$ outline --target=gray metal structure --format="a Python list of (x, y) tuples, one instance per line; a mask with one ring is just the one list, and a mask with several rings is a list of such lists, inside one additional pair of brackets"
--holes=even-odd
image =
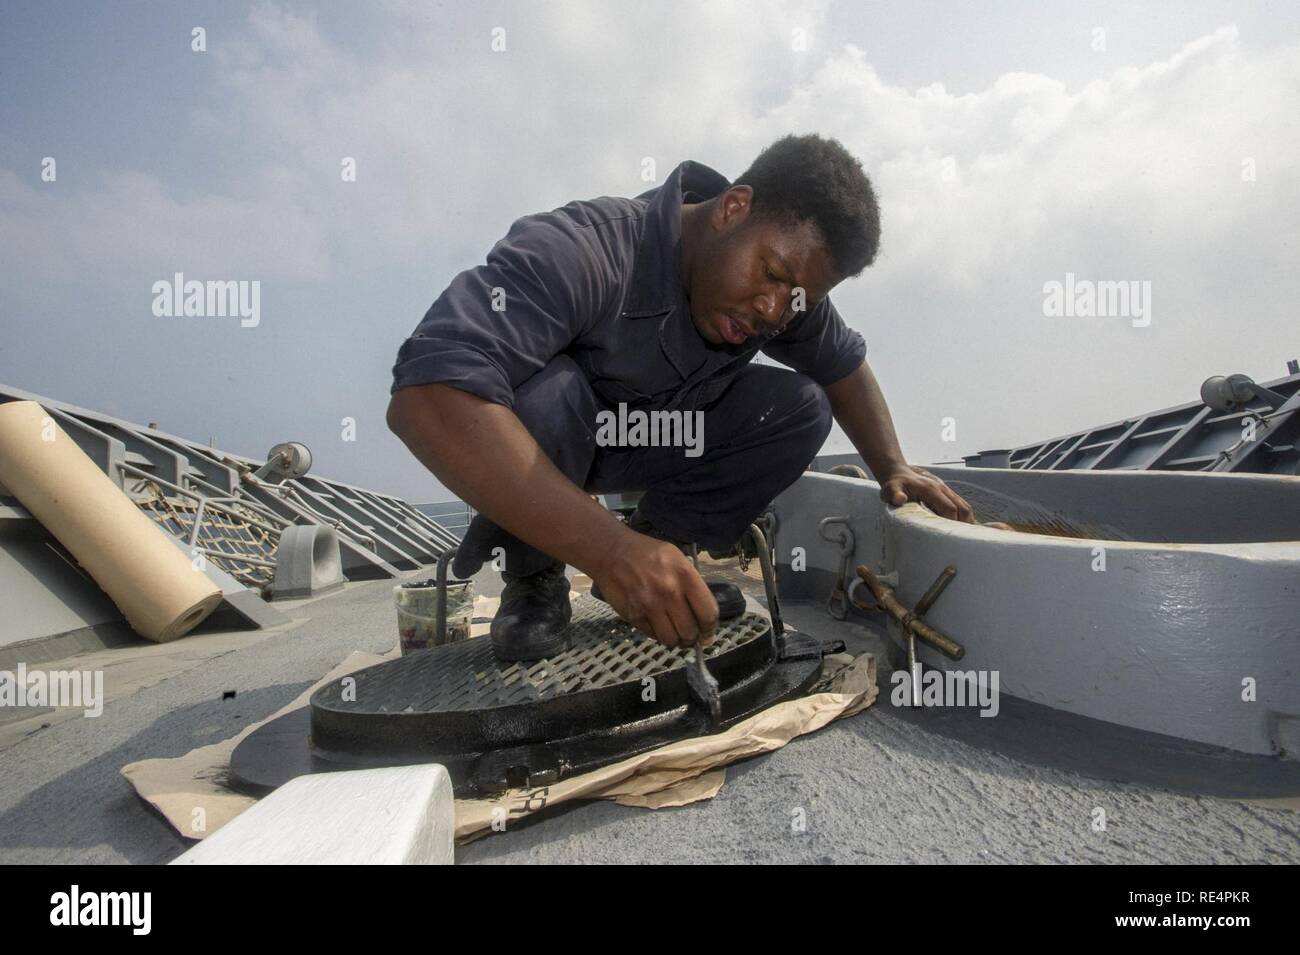
[(1216, 376), (1203, 383), (1201, 400), (1136, 416), (1083, 431), (1007, 450), (987, 450), (963, 458), (969, 467), (1035, 470), (1138, 470), (1246, 472), (1294, 475), (1300, 472), (1300, 374), (1293, 371), (1289, 376), (1258, 386), (1244, 375)]
[[(1242, 753), (1296, 758), (1300, 751), (1300, 478), (1268, 475), (1137, 472), (1054, 472), (930, 467), (973, 505), (980, 520), (1001, 522), (1003, 527), (974, 526), (939, 517), (920, 505), (886, 506), (871, 480), (807, 472), (772, 503), (781, 599), (820, 601), (837, 620), (860, 612), (863, 589), (853, 583), (860, 563), (894, 587), (903, 604), (913, 608), (948, 565), (957, 574), (924, 619), (965, 648), (959, 662), (923, 643), (916, 650), (923, 665), (947, 671), (999, 671), (1002, 693), (1095, 720)], [(902, 630), (890, 623), (890, 634), (903, 652)], [(807, 565), (794, 570), (795, 548), (801, 548)]]
[(460, 540), (476, 512), (466, 502), (456, 499), (454, 500), (414, 505), (419, 511), (432, 519)]
[[(477, 511), (467, 503), (458, 499), (427, 503), (414, 505), (420, 512), (434, 520), (444, 529), (452, 533), (457, 539), (461, 539)], [(641, 491), (627, 494), (615, 493), (598, 496), (604, 506), (612, 510), (622, 512), (630, 512), (639, 498)]]
[[(275, 446), (265, 461), (244, 457), (158, 430), (1, 385), (0, 401), (38, 401), (79, 447), (149, 516), (189, 554), (204, 554), (208, 575), (222, 586), (228, 609), (235, 610), (243, 625), (266, 626), (285, 620), (265, 599), (316, 594), (348, 580), (391, 578), (433, 563), (456, 547), (457, 537), (403, 499), (310, 474), (310, 452), (297, 442)], [(9, 605), (22, 608), (0, 624), (0, 647), (66, 634), (75, 634), (122, 622), (117, 610), (73, 560), (15, 498), (0, 496), (0, 575)], [(281, 539), (297, 525), (319, 525), (330, 533), (292, 532), (292, 553), (280, 554)]]

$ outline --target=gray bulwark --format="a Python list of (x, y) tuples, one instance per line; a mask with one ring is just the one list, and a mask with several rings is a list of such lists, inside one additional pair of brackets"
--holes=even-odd
[[(852, 533), (849, 568), (862, 564), (896, 587), (899, 600), (911, 608), (948, 565), (957, 575), (924, 619), (966, 649), (958, 662), (921, 643), (917, 652), (923, 665), (946, 671), (999, 671), (1000, 693), (1079, 716), (1241, 753), (1298, 758), (1300, 749), (1300, 478), (1282, 476), (1151, 472), (1051, 472), (933, 467), (932, 471), (970, 501), (980, 520), (1000, 522), (1000, 527), (976, 526), (942, 518), (919, 505), (886, 506), (872, 481), (808, 472), (773, 502), (781, 599), (828, 602), (844, 559), (842, 545), (818, 533), (826, 517), (843, 517)], [(806, 567), (793, 569), (794, 548), (802, 548)], [(888, 625), (892, 639), (901, 646), (898, 626)]]

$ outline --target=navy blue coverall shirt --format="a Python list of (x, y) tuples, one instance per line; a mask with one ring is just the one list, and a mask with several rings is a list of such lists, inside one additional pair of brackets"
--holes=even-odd
[[(857, 370), (865, 358), (865, 342), (845, 324), (828, 297), (781, 329), (736, 345), (707, 343), (693, 323), (680, 272), (680, 206), (712, 198), (730, 187), (727, 178), (700, 163), (681, 162), (662, 186), (634, 198), (598, 197), (518, 219), (488, 254), (486, 264), (461, 272), (438, 298), (398, 352), (391, 389), (440, 382), (511, 408), (559, 469), (576, 484), (591, 492), (646, 491), (638, 507), (655, 527), (674, 538), (717, 550), (728, 550), (773, 497), (796, 479), (820, 449), (832, 424), (824, 387)], [(704, 453), (686, 457), (680, 447), (608, 447), (597, 441), (596, 413), (622, 404), (628, 409), (703, 412)], [(508, 571), (529, 574), (554, 561), (478, 516), (467, 534), (453, 572), (462, 577), (474, 572), (495, 546), (504, 546)], [(750, 362), (759, 351), (794, 371)]]

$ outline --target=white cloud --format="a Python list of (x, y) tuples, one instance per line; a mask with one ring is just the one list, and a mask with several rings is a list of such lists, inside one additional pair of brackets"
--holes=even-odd
[[(1121, 68), (1076, 90), (1049, 76), (1010, 71), (980, 92), (954, 96), (940, 83), (905, 89), (878, 75), (866, 53), (827, 34), (824, 3), (593, 3), (497, 8), (386, 4), (382, 41), (362, 45), (316, 21), (273, 6), (257, 7), (241, 30), (209, 39), (221, 96), (189, 106), (198, 145), (221, 150), (220, 181), (164, 182), (154, 170), (104, 172), (101, 186), (52, 190), (0, 170), (0, 251), (11, 264), (7, 278), (56, 282), (71, 268), (89, 269), (104, 280), (173, 262), (214, 275), (294, 278), (326, 289), (409, 264), (409, 284), (386, 301), (430, 301), (455, 272), (478, 260), (515, 217), (585, 196), (641, 192), (641, 157), (655, 157), (661, 179), (682, 158), (700, 159), (735, 177), (762, 147), (787, 131), (834, 135), (865, 162), (882, 198), (885, 231), (879, 264), (834, 294), (841, 311), (863, 332), (909, 451), (919, 461), (1047, 436), (1194, 396), (1201, 377), (1238, 370), (1269, 378), (1297, 348), (1294, 336), (1300, 135), (1293, 118), (1300, 46), (1253, 52), (1229, 26), (1145, 66)], [(1041, 286), (1067, 272), (1098, 279), (1150, 279), (1154, 286), (1154, 325), (1044, 319)], [(413, 310), (378, 327), (392, 354), (420, 313)], [(347, 386), (382, 407), (388, 381), (350, 381)], [(939, 442), (939, 420), (958, 416), (958, 444)], [(357, 158), (358, 182), (340, 182), (342, 156)], [(492, 27), (507, 29), (507, 53), (490, 51)], [(1240, 179), (1247, 156), (1258, 165), (1258, 182)], [(809, 50), (791, 49), (794, 29), (807, 30)]]
[[(1120, 71), (1074, 92), (1046, 76), (1008, 73), (982, 93), (953, 97), (937, 84), (909, 92), (881, 81), (859, 50), (848, 48), (832, 57), (785, 105), (764, 117), (761, 140), (791, 129), (817, 129), (837, 137), (867, 161), (882, 197), (884, 230), (879, 264), (837, 295), (841, 310), (861, 321), (916, 458), (949, 457), (978, 445), (1020, 443), (1196, 397), (1197, 384), (1208, 374), (1242, 370), (1264, 377), (1284, 375), (1283, 361), (1297, 351), (1293, 305), (1298, 287), (1295, 259), (1300, 217), (1299, 138), (1286, 95), (1300, 84), (1300, 47), (1293, 45), (1262, 55), (1245, 50), (1230, 26), (1188, 45), (1165, 61)], [(1154, 326), (1143, 330), (1115, 320), (1047, 320), (1041, 314), (1042, 285), (1069, 272), (1096, 279), (1153, 281)], [(960, 420), (957, 446), (939, 443), (939, 419), (950, 413)], [(1258, 163), (1258, 181), (1242, 181), (1243, 159)]]
[(66, 175), (52, 183), (27, 182), (8, 170), (0, 170), (0, 253), (6, 259), (11, 291), (36, 280), (49, 283), (114, 282), (140, 271), (169, 275), (172, 269), (202, 270), (215, 277), (281, 277), (317, 280), (325, 276), (321, 224), (307, 207), (280, 203), (272, 193), (242, 198), (211, 194), (178, 198), (155, 176), (137, 172), (105, 172), (89, 187), (67, 185)]

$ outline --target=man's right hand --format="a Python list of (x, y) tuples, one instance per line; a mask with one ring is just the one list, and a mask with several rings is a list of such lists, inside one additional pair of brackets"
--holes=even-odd
[(690, 560), (674, 545), (629, 530), (612, 554), (592, 576), (599, 583), (602, 595), (619, 616), (652, 638), (670, 647), (687, 648), (699, 642), (706, 647), (712, 642), (719, 615), (718, 603)]

